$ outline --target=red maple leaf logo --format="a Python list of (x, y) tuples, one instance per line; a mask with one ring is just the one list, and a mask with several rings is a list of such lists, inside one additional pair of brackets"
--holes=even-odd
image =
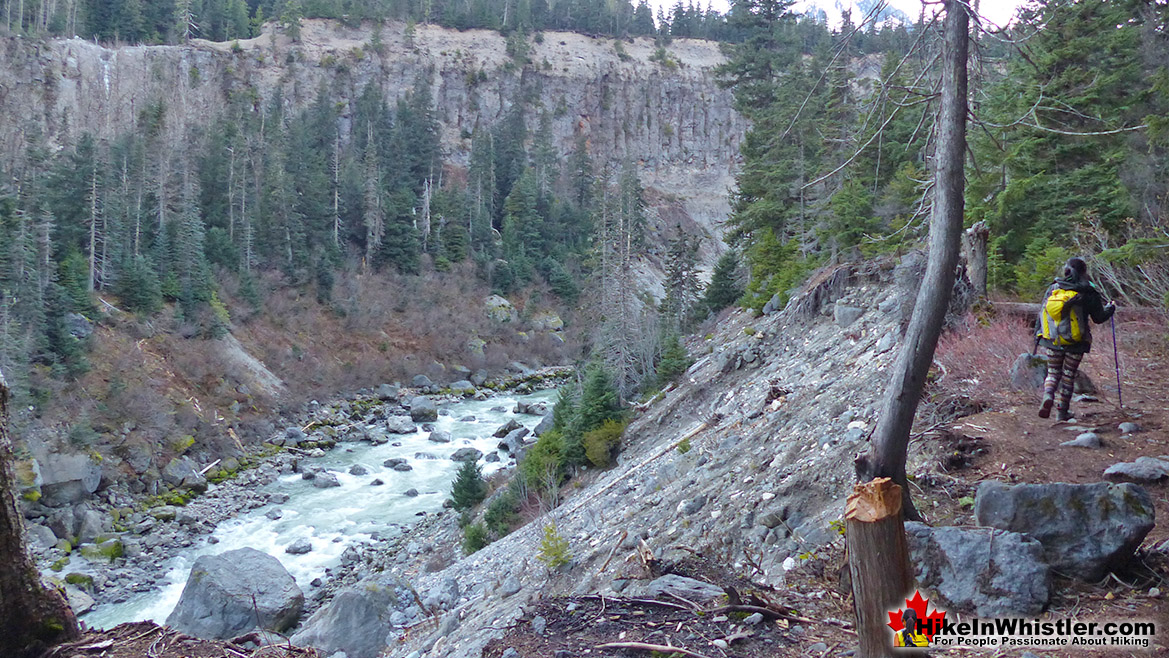
[[(935, 607), (934, 612), (926, 614), (929, 606), (929, 601), (921, 596), (920, 591), (915, 591), (914, 598), (904, 600), (907, 607), (914, 610), (920, 623), (919, 627), (925, 636), (932, 641), (936, 631), (941, 628), (941, 624), (945, 617), (945, 612), (939, 610)], [(888, 612), (890, 621), (888, 625), (895, 633), (900, 631), (905, 627), (902, 619), (904, 608)]]

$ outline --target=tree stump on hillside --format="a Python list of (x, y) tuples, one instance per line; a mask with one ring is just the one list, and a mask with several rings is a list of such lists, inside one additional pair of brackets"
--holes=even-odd
[(853, 494), (849, 496), (845, 515), (848, 558), (857, 624), (859, 646), (857, 656), (861, 658), (880, 658), (892, 656), (893, 638), (887, 626), (889, 611), (902, 607), (905, 595), (913, 583), (902, 514), (902, 488), (888, 478), (878, 478), (855, 486)]

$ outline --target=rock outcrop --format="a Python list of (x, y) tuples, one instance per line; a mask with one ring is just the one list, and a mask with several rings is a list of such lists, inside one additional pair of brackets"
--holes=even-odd
[(420, 618), (421, 612), (415, 604), (415, 595), (406, 584), (390, 576), (378, 575), (364, 580), (338, 593), (332, 601), (312, 615), (291, 639), (292, 643), (299, 646), (308, 646), (323, 650), (325, 655), (343, 651), (348, 658), (376, 658), (387, 644), (387, 636), (392, 634), (395, 626)]
[(1110, 571), (1124, 566), (1154, 525), (1155, 511), (1152, 499), (1142, 487), (1127, 483), (1069, 484), (1065, 483), (1009, 485), (994, 481), (985, 481), (978, 487), (974, 512), (979, 524), (1029, 535), (1043, 545), (1046, 561), (1059, 572), (1088, 581), (1097, 581)]

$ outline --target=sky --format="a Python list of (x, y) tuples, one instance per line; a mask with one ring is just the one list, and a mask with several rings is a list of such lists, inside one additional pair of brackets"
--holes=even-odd
[[(991, 23), (1000, 26), (1005, 25), (1014, 14), (1017, 7), (1024, 4), (1024, 0), (981, 0), (979, 10), (982, 17)], [(921, 0), (889, 0), (889, 4), (905, 13), (912, 18), (916, 18), (920, 10)], [(801, 0), (795, 5), (798, 10), (814, 4), (826, 9), (849, 2), (851, 0)], [(729, 5), (728, 0), (695, 0), (695, 3), (705, 7), (708, 2), (717, 10), (726, 11)], [(668, 12), (677, 0), (648, 0), (656, 13), (658, 7), (661, 6)], [(831, 20), (839, 16), (839, 11), (827, 11)]]

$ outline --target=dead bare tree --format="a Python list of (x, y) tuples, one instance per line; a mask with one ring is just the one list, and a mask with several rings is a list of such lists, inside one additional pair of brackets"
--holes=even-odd
[(17, 484), (14, 467), (15, 457), (8, 429), (8, 386), (0, 371), (0, 655), (17, 657), (38, 655), (46, 646), (76, 638), (79, 633), (76, 618), (60, 591), (45, 586), (26, 548), (24, 524), (16, 499)]

